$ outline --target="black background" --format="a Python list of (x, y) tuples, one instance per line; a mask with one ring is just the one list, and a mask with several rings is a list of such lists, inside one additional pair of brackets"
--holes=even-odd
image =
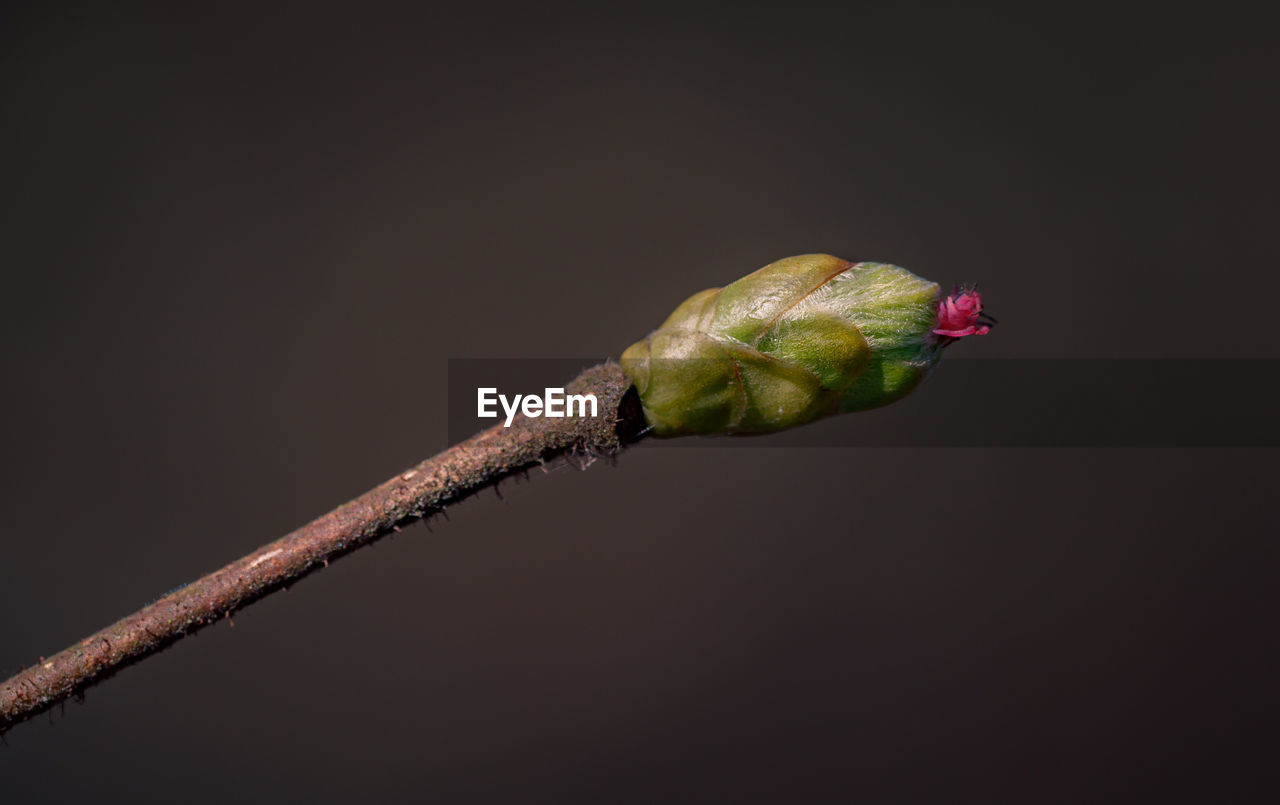
[[(4, 281), (0, 672), (14, 671), (305, 521), (443, 447), (447, 358), (617, 355), (692, 291), (729, 281), (778, 257), (812, 251), (899, 263), (940, 282), (979, 281), (1000, 328), (952, 349), (963, 356), (1035, 358), (1275, 358), (1279, 114), (1274, 20), (1230, 9), (1117, 4), (895, 5), (877, 8), (539, 5), (516, 9), (227, 4), (183, 8), (7, 3), (0, 14), (0, 152)], [(3, 801), (424, 801), (1079, 801), (1257, 796), (1274, 782), (1277, 716), (1275, 451), (1255, 449), (783, 449), (762, 441), (746, 449), (634, 450), (612, 466), (562, 470), (463, 503), (430, 532), (419, 525), (189, 639), (7, 735), (0, 771)], [(1195, 394), (1239, 393), (1197, 381)]]

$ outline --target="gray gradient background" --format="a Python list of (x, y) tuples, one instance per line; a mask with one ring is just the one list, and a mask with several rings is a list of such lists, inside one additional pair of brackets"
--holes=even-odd
[[(455, 11), (211, 4), (206, 12), (8, 2), (0, 13), (0, 153), (4, 279), (0, 672), (15, 670), (299, 524), (442, 447), (446, 358), (616, 355), (689, 293), (805, 250), (896, 262), (941, 282), (979, 280), (1002, 327), (955, 350), (972, 357), (1280, 357), (1274, 344), (1280, 123), (1273, 21), (1215, 6), (1211, 16), (1162, 4), (861, 9), (553, 6)], [(464, 503), (430, 533), (418, 525), (91, 689), (86, 700), (12, 731), (0, 753), (3, 802), (447, 801), (1067, 801), (1258, 794), (1276, 777), (1276, 452), (1263, 450), (770, 449), (634, 450), (612, 467), (559, 471)]]

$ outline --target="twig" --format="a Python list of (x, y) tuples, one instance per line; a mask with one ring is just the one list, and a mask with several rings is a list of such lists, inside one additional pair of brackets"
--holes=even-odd
[(447, 505), (510, 475), (564, 454), (611, 455), (638, 438), (644, 423), (634, 391), (616, 363), (606, 363), (587, 370), (565, 388), (568, 393), (595, 394), (600, 405), (597, 417), (517, 418), (508, 429), (498, 425), (425, 461), (299, 529), (206, 576), (168, 594), (144, 608), (7, 680), (0, 689), (0, 733), (158, 650), (284, 586), (408, 522), (431, 515)]

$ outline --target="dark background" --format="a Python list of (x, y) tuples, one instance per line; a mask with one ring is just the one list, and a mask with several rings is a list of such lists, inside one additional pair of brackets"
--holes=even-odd
[[(447, 358), (617, 355), (692, 291), (726, 282), (781, 256), (812, 251), (895, 262), (941, 282), (978, 281), (1002, 326), (952, 352), (990, 358), (1274, 358), (1280, 165), (1275, 20), (1217, 5), (897, 5), (879, 9), (541, 6), (452, 9), (210, 4), (203, 10), (6, 2), (0, 14), (0, 154), (4, 280), (0, 672), (14, 671), (307, 520), (443, 447)], [(6, 802), (445, 801), (1058, 801), (1258, 797), (1276, 781), (1277, 454), (1263, 449), (782, 449), (764, 440), (746, 449), (633, 450), (612, 467), (560, 471), (465, 502), (430, 532), (417, 525), (91, 689), (86, 700), (12, 730), (0, 752), (0, 797)]]

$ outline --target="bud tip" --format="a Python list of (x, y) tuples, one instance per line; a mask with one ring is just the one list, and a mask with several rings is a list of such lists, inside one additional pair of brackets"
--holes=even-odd
[(956, 339), (972, 335), (986, 335), (990, 330), (990, 325), (997, 323), (990, 315), (983, 312), (980, 292), (973, 288), (956, 289), (939, 303), (937, 314), (938, 318), (937, 325), (931, 332), (944, 338), (944, 345)]

